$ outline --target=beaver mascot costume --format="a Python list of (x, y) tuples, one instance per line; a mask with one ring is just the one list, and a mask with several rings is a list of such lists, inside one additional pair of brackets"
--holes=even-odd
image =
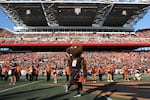
[[(82, 46), (78, 46), (74, 45), (75, 46), (72, 46), (68, 48), (67, 48), (66, 52), (67, 52), (68, 61), (68, 65), (70, 69), (71, 73), (70, 77), (71, 77), (70, 81), (65, 86), (65, 92), (68, 92), (69, 88), (73, 85), (77, 86), (76, 87), (77, 93), (74, 97), (79, 97), (81, 96), (80, 91), (81, 91), (83, 86), (82, 85), (82, 81), (85, 80), (86, 80), (87, 75), (86, 60), (82, 57), (81, 56), (81, 55), (83, 51), (83, 50)], [(82, 71), (82, 75), (81, 73)]]

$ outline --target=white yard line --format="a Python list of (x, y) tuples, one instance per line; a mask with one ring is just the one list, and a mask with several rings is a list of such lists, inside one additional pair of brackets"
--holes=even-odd
[(21, 85), (10, 88), (6, 89), (0, 91), (0, 93), (6, 92), (14, 89), (22, 87), (33, 84), (40, 82), (41, 81), (35, 81), (37, 82), (33, 82)]

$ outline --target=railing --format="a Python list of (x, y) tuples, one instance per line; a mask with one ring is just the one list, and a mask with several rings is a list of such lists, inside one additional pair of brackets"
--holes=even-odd
[(124, 3), (150, 3), (150, 0), (0, 0), (0, 2), (16, 2), (17, 3), (22, 2), (26, 2), (30, 3), (35, 2), (63, 2), (61, 3), (65, 2), (66, 4), (66, 2), (79, 3), (100, 3), (105, 2), (109, 3), (109, 2)]
[(90, 38), (85, 37), (87, 38), (74, 38), (70, 39), (66, 37), (65, 38), (59, 37), (46, 37), (48, 38), (44, 37), (46, 38), (39, 38), (41, 39), (37, 38), (0, 38), (0, 43), (3, 44), (21, 44), (19, 43), (24, 44), (29, 43), (33, 44), (40, 43), (85, 43), (83, 44), (90, 43), (117, 43), (115, 44), (119, 43), (117, 44), (124, 43), (132, 43), (136, 44), (145, 43), (149, 44), (150, 42), (150, 38), (104, 38), (100, 37)]

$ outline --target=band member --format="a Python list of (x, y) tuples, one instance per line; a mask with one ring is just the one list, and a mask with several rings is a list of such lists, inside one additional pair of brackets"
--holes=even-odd
[(129, 80), (129, 73), (130, 73), (128, 68), (129, 67), (125, 66), (124, 71), (124, 80), (130, 81)]
[(29, 68), (29, 73), (30, 81), (33, 81), (34, 79), (35, 71), (35, 69), (32, 64)]
[(92, 65), (91, 70), (92, 80), (95, 80), (92, 82), (96, 83), (96, 69), (94, 65)]
[(51, 75), (51, 69), (52, 71), (51, 65), (50, 67), (47, 63), (46, 65), (46, 69), (47, 77), (47, 81), (50, 81)]
[(114, 65), (112, 64), (110, 64), (107, 69), (107, 81), (109, 82), (113, 82), (114, 80), (113, 79), (114, 69)]
[(8, 72), (9, 70), (7, 65), (4, 65), (2, 69), (2, 78), (3, 80), (3, 77), (6, 82), (8, 78)]
[(18, 66), (16, 68), (16, 81), (19, 81), (20, 80), (21, 72), (21, 67), (18, 63)]
[(35, 81), (38, 81), (39, 71), (39, 66), (38, 64), (36, 68), (35, 66)]
[(10, 64), (11, 76), (10, 74), (11, 78), (11, 83), (10, 81), (9, 85), (15, 85), (16, 83), (16, 70), (17, 64), (15, 63), (11, 65)]
[(26, 77), (25, 81), (28, 81), (29, 79), (30, 71), (29, 67), (26, 67), (25, 71), (26, 69)]
[(57, 84), (57, 67), (53, 67), (52, 70), (52, 76), (55, 84), (56, 82)]
[(103, 71), (104, 73), (102, 66), (99, 66), (97, 70), (98, 71), (99, 81), (102, 81)]

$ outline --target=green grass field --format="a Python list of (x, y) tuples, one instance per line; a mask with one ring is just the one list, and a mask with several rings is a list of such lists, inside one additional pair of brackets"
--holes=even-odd
[[(111, 83), (106, 82), (106, 76), (103, 77), (104, 81), (101, 82), (97, 81), (97, 83), (87, 82), (89, 83), (84, 83), (84, 86), (87, 88), (82, 91), (82, 96), (77, 98), (75, 98), (72, 96), (76, 94), (76, 92), (72, 86), (71, 90), (67, 93), (64, 92), (65, 77), (59, 77), (58, 80), (58, 84), (54, 84), (52, 79), (50, 82), (46, 82), (46, 77), (39, 77), (39, 81), (30, 82), (26, 81), (24, 81), (24, 77), (22, 76), (20, 81), (15, 85), (14, 86), (10, 85), (9, 86), (9, 81), (3, 82), (5, 81), (0, 81), (0, 100), (131, 100), (129, 99), (135, 96), (140, 98), (138, 99), (139, 100), (141, 98), (145, 98), (142, 100), (146, 100), (150, 99), (150, 96), (144, 96), (146, 95), (144, 91), (148, 91), (149, 93), (150, 87), (150, 75), (143, 75), (143, 77), (142, 81), (135, 86), (139, 86), (143, 86), (142, 89), (138, 90), (138, 92), (142, 92), (140, 93), (144, 95), (138, 95), (137, 91), (137, 88), (135, 88), (135, 95), (134, 92), (134, 88), (130, 89), (132, 85), (129, 84), (131, 83), (134, 85), (133, 81), (127, 82), (122, 81), (122, 76), (115, 76), (115, 78), (116, 82), (109, 84)], [(129, 90), (133, 93), (129, 94), (126, 94), (125, 97), (121, 96), (116, 96), (117, 93), (128, 93), (128, 89)], [(106, 95), (104, 96), (103, 94), (105, 91)], [(141, 84), (141, 82), (146, 82), (146, 84), (144, 83)], [(126, 83), (128, 84), (123, 84)], [(146, 87), (148, 88), (143, 88)]]

